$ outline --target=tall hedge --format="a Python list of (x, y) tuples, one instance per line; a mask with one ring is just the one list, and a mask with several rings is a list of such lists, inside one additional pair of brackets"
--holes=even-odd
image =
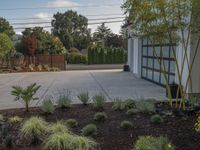
[(123, 49), (119, 48), (110, 48), (94, 47), (90, 47), (88, 50), (88, 64), (122, 64), (126, 63), (127, 59), (127, 51)]

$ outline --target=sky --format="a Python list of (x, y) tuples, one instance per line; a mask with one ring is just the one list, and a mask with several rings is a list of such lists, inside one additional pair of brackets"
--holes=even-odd
[[(123, 20), (124, 15), (122, 10), (120, 6), (122, 5), (123, 1), (124, 0), (0, 0), (0, 16), (6, 18), (15, 29), (16, 33), (20, 34), (23, 29), (18, 29), (21, 28), (39, 26), (50, 26), (51, 17), (57, 12), (64, 12), (68, 10), (74, 10), (81, 14), (85, 16), (89, 19), (89, 23), (93, 23), (109, 21), (119, 21)], [(115, 33), (119, 33), (122, 23), (123, 22), (117, 22), (113, 23), (106, 23), (106, 27), (107, 26)], [(96, 29), (98, 25), (89, 25), (89, 29), (90, 27), (92, 31), (92, 34)], [(115, 18), (117, 19), (105, 20), (92, 20), (98, 18)], [(37, 22), (48, 22), (44, 24), (37, 24)], [(17, 9), (19, 8), (32, 8), (30, 9)], [(44, 28), (49, 31), (50, 31), (50, 28)], [(66, 7), (64, 8), (54, 8), (56, 7)], [(19, 18), (22, 18), (20, 21)], [(32, 19), (32, 18), (36, 18), (37, 19)], [(22, 23), (27, 23), (25, 24), (21, 24)], [(26, 18), (25, 20), (22, 19)], [(17, 24), (19, 23), (22, 25)]]

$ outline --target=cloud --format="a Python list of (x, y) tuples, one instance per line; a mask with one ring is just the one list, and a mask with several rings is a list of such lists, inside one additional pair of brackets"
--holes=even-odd
[(50, 20), (50, 17), (53, 16), (48, 13), (46, 13), (40, 12), (42, 13), (38, 13), (33, 16), (35, 17), (42, 20)]
[(55, 0), (52, 2), (48, 2), (47, 7), (75, 7), (79, 6), (79, 4), (70, 0)]

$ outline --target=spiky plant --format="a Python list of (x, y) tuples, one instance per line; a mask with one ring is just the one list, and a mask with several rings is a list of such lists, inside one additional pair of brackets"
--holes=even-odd
[(102, 94), (98, 94), (100, 95), (95, 95), (93, 98), (93, 106), (97, 109), (102, 109), (103, 108), (106, 101), (106, 97)]
[(81, 93), (77, 96), (80, 101), (85, 105), (87, 105), (89, 100), (90, 100), (89, 93), (88, 92), (85, 92)]
[(50, 132), (53, 133), (59, 133), (57, 132), (66, 133), (71, 133), (67, 127), (63, 124), (60, 122), (59, 122), (52, 124), (50, 127)]
[(9, 117), (8, 122), (12, 124), (16, 124), (21, 123), (23, 119), (18, 116), (15, 116), (10, 118)]
[(53, 102), (52, 103), (51, 99), (44, 99), (41, 106), (41, 109), (44, 113), (48, 114), (52, 114), (55, 110), (55, 108)]
[(32, 100), (36, 100), (39, 98), (35, 97), (34, 96), (41, 86), (36, 84), (37, 83), (32, 83), (34, 84), (31, 84), (25, 88), (23, 90), (23, 88), (19, 86), (15, 86), (11, 87), (14, 89), (11, 92), (12, 95), (15, 96), (15, 101), (21, 100), (24, 103), (26, 110), (27, 113), (29, 110), (29, 105)]

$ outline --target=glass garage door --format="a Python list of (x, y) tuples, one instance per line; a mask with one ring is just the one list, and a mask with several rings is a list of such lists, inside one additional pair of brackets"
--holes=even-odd
[[(142, 40), (142, 78), (151, 81), (160, 85), (165, 86), (165, 81), (161, 68), (160, 61), (161, 63), (161, 60), (165, 67), (165, 69), (169, 83), (173, 83), (175, 79), (175, 63), (172, 51), (172, 46), (176, 47), (176, 43), (171, 46), (168, 44), (164, 44), (161, 51), (160, 45), (156, 44), (151, 44), (151, 42), (147, 39), (146, 38)], [(154, 47), (155, 51), (153, 49)]]

